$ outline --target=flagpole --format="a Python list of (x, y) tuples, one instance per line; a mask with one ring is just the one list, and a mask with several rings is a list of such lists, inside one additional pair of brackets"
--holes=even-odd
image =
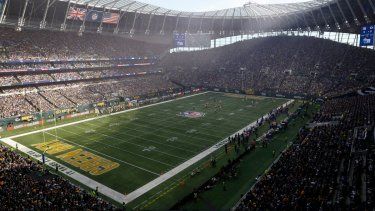
[(45, 139), (46, 141), (45, 137), (45, 133), (44, 128), (45, 130), (44, 123), (45, 123), (43, 119), (43, 112), (41, 107), (41, 103), (39, 99), (40, 116), (42, 125), (43, 142), (45, 145)]
[[(43, 119), (43, 111), (41, 106), (41, 102), (39, 99), (39, 103), (40, 115), (41, 120), (40, 120), (42, 124), (42, 129), (43, 141), (43, 145), (45, 145), (45, 141), (46, 141), (45, 137), (45, 133), (44, 128), (45, 130), (44, 123), (45, 123)], [(45, 167), (45, 153), (48, 149), (48, 147), (47, 147), (42, 154), (42, 156), (43, 170)]]
[(56, 111), (54, 111), (54, 118), (55, 132), (55, 140), (57, 141), (58, 140), (57, 137), (57, 129), (56, 125), (57, 127), (56, 116)]

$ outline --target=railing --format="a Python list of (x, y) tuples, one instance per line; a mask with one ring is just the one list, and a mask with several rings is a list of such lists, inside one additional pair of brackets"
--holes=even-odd
[[(335, 32), (331, 32), (309, 31), (285, 31), (281, 32), (270, 32), (258, 33), (242, 35), (227, 37), (211, 40), (211, 48), (199, 47), (183, 47), (170, 49), (170, 53), (175, 52), (192, 51), (196, 51), (214, 48), (232, 44), (241, 41), (254, 39), (264, 37), (287, 36), (306, 36), (332, 40), (337, 42), (355, 46), (360, 48), (360, 35), (358, 34), (347, 33)], [(369, 46), (368, 49), (374, 50), (374, 46)]]

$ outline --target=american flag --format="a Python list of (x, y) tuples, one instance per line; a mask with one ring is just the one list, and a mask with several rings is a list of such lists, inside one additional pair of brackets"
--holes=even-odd
[(103, 15), (103, 23), (112, 24), (117, 24), (118, 20), (119, 20), (119, 15), (120, 14), (116, 13), (105, 12)]
[(85, 18), (86, 13), (86, 9), (81, 8), (77, 8), (71, 7), (70, 6), (68, 14), (67, 19), (75, 20), (79, 20), (83, 21)]

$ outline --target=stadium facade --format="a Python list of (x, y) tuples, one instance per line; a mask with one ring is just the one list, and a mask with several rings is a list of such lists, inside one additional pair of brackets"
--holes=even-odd
[[(45, 28), (82, 32), (112, 33), (124, 36), (150, 40), (150, 36), (153, 37), (152, 41), (168, 43), (175, 32), (194, 34), (205, 33), (210, 34), (213, 39), (232, 36), (265, 32), (290, 31), (323, 31), (353, 33), (358, 33), (361, 26), (375, 21), (375, 0), (313, 0), (300, 3), (278, 4), (264, 4), (248, 3), (242, 7), (232, 8), (222, 10), (202, 12), (188, 12), (172, 10), (136, 1), (124, 0), (22, 0), (2, 0), (1, 23), (14, 26), (20, 31), (22, 27)], [(70, 17), (72, 13), (74, 17)]]

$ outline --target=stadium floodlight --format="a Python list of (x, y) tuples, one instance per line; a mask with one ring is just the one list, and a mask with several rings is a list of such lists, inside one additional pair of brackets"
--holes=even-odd
[(85, 25), (81, 25), (78, 32), (78, 36), (82, 36), (84, 31), (85, 31)]
[(349, 23), (346, 19), (345, 22), (344, 22), (346, 26), (347, 27), (348, 27), (349, 29), (350, 25)]
[(7, 8), (8, 2), (8, 0), (5, 0), (5, 2), (3, 2), (2, 9), (0, 12), (1, 12), (0, 17), (0, 23), (1, 23), (5, 22), (6, 16), (5, 17), (5, 12)]
[(336, 21), (335, 25), (338, 30), (341, 30), (340, 24), (337, 22)]
[(22, 31), (22, 26), (24, 26), (24, 19), (20, 18), (18, 20), (17, 26), (16, 24), (15, 30), (19, 32), (20, 31)]
[(39, 28), (41, 29), (45, 29), (46, 25), (46, 21), (44, 20), (43, 19), (40, 23)]
[(102, 33), (103, 27), (101, 26), (99, 26), (97, 30), (97, 33), (100, 34)]
[(22, 14), (18, 19), (17, 25), (15, 29), (17, 31), (21, 31), (23, 26), (24, 26), (25, 22), (25, 15), (26, 11), (29, 1), (30, 0), (26, 0), (23, 8)]
[(359, 20), (356, 18), (354, 18), (354, 21), (357, 26), (361, 25), (360, 24)]
[(64, 22), (62, 25), (61, 23), (60, 30), (61, 31), (65, 31), (66, 30), (66, 26), (67, 26)]
[(119, 28), (117, 26), (114, 30), (113, 34), (118, 34), (119, 32)]
[(133, 27), (129, 32), (130, 37), (133, 37), (135, 33), (135, 29)]
[(370, 23), (371, 21), (366, 14), (365, 16), (364, 14), (364, 18), (366, 22), (366, 23)]

